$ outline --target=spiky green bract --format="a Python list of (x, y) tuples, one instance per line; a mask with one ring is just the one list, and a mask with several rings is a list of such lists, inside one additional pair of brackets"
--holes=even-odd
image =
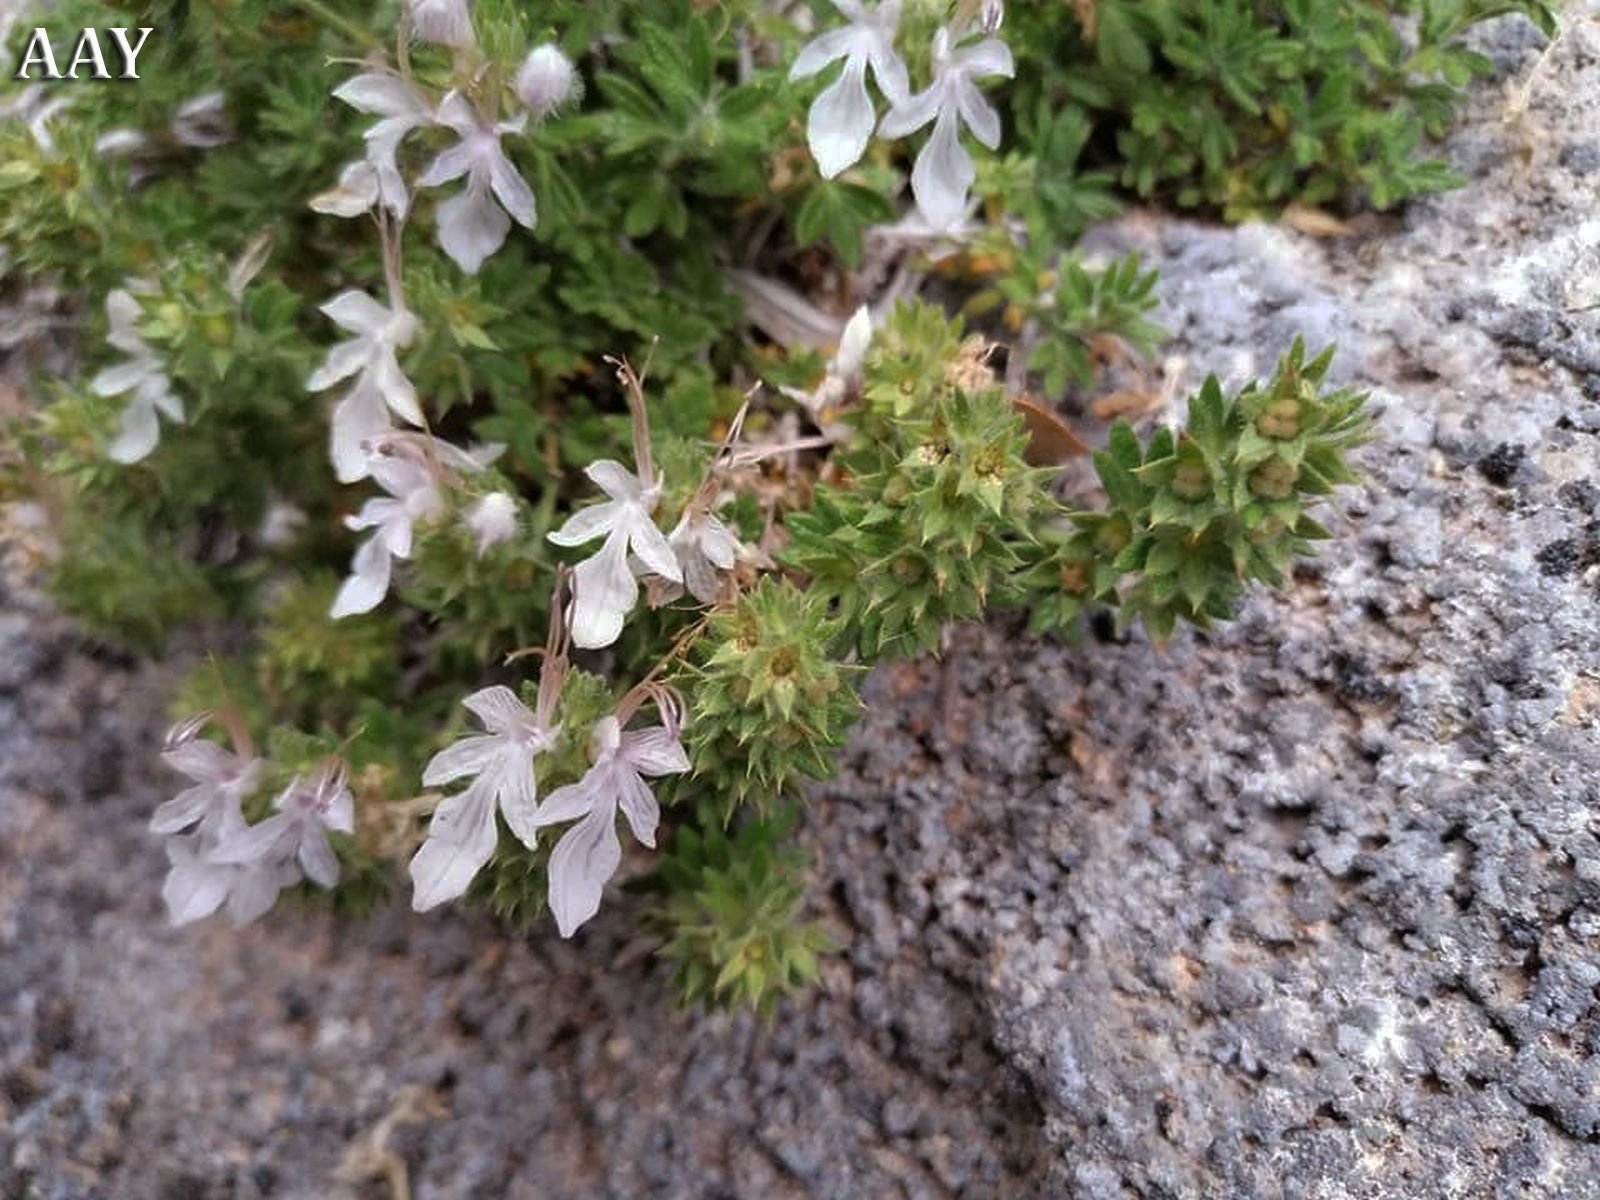
[(730, 832), (723, 829), (713, 813), (705, 812), (698, 826), (680, 827), (665, 850), (659, 876), (667, 895), (654, 921), (668, 939), (659, 952), (673, 967), (674, 981), (683, 1004), (725, 1008), (744, 1007), (769, 1015), (783, 998), (812, 984), (818, 976), (818, 955), (833, 947), (819, 924), (802, 919), (806, 857), (792, 845), (795, 810), (787, 808), (745, 820)]
[[(1122, 627), (1142, 618), (1154, 638), (1166, 640), (1180, 618), (1202, 626), (1231, 616), (1245, 585), (1254, 580), (1281, 587), (1293, 558), (1312, 552), (1312, 542), (1330, 535), (1306, 510), (1339, 485), (1357, 481), (1344, 456), (1368, 437), (1370, 420), (1363, 408), (1366, 396), (1348, 389), (1320, 392), (1332, 355), (1331, 348), (1309, 362), (1298, 339), (1264, 387), (1253, 383), (1231, 397), (1211, 377), (1190, 401), (1187, 427), (1177, 435), (1161, 429), (1143, 447), (1125, 422), (1113, 427), (1108, 447), (1094, 459), (1110, 503), (1106, 515), (1075, 515), (1076, 530), (1021, 578), (1044, 594), (1032, 615), (1037, 628), (1051, 627), (1076, 617), (1077, 609), (1054, 592), (1067, 582), (1082, 583), (1081, 597), (1116, 601)], [(1122, 579), (1113, 588), (1107, 566)]]
[(693, 771), (680, 787), (687, 792), (712, 795), (721, 806), (723, 822), (745, 805), (761, 810), (786, 795), (799, 780), (827, 778), (834, 772), (833, 753), (861, 708), (855, 685), (861, 668), (841, 664), (835, 656), (842, 641), (842, 624), (829, 616), (826, 597), (770, 575), (740, 597), (732, 608), (713, 615), (676, 681), (691, 703), (683, 737)]
[[(555, 838), (543, 838), (533, 850), (525, 846), (498, 818), (499, 835), (493, 857), (472, 881), (466, 896), (467, 902), (485, 907), (501, 919), (519, 927), (528, 927), (546, 912), (548, 888), (547, 864)], [(591, 734), (595, 723), (614, 708), (615, 698), (610, 684), (602, 677), (577, 669), (568, 672), (557, 711), (560, 733), (554, 747), (534, 760), (540, 798), (548, 796), (554, 789), (579, 780), (588, 769)], [(522, 701), (531, 707), (537, 703), (537, 688), (531, 680), (522, 684)], [(441, 737), (440, 748), (449, 743), (451, 735)]]
[(1123, 575), (1112, 563), (1134, 537), (1130, 518), (1119, 512), (1062, 512), (1042, 522), (1037, 541), (1024, 545), (1021, 552), (1025, 563), (1015, 580), (1029, 610), (1030, 628), (1037, 633), (1056, 631), (1075, 637), (1082, 613), (1095, 604), (1116, 604), (1116, 589)]
[(867, 419), (848, 459), (859, 473), (844, 486), (819, 488), (811, 509), (787, 519), (792, 540), (784, 560), (809, 575), (811, 587), (835, 601), (851, 642), (866, 662), (887, 655), (908, 655), (934, 646), (944, 623), (973, 619), (1021, 563), (1017, 544), (1030, 538), (1037, 511), (1048, 504), (1043, 484), (1049, 474), (1026, 465), (1027, 434), (1019, 415), (983, 362), (981, 344), (961, 342), (959, 322), (923, 305), (907, 305), (891, 318), (881, 347), (866, 360)]

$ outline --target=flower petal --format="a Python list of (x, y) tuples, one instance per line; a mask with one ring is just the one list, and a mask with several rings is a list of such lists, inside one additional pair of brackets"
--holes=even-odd
[(584, 923), (597, 913), (605, 884), (614, 874), (621, 862), (621, 845), (616, 831), (614, 805), (605, 804), (598, 807), (562, 835), (549, 859), (549, 904), (562, 938), (568, 938)]
[(689, 769), (690, 764), (685, 751), (677, 737), (672, 735), (663, 727), (658, 726), (640, 730), (624, 732), (622, 736), (622, 753), (627, 762), (641, 774), (653, 776), (681, 773)]
[(428, 838), (412, 858), (408, 869), (414, 886), (412, 906), (415, 911), (425, 911), (465, 893), (473, 878), (493, 855), (497, 838), (493, 799), (485, 789), (473, 787), (457, 796), (446, 799), (435, 812)]
[(217, 794), (216, 785), (209, 783), (202, 783), (184, 790), (175, 797), (158, 805), (149, 824), (150, 832), (163, 835), (179, 833), (198, 822), (205, 816)]
[(507, 746), (495, 765), (495, 784), (500, 810), (513, 834), (529, 849), (536, 847), (538, 823), (537, 786), (532, 749), (524, 744), (514, 743)]
[(478, 156), (473, 146), (464, 139), (441, 151), (415, 182), (418, 187), (437, 187), (473, 172), (478, 163)]
[(133, 358), (113, 365), (99, 372), (90, 382), (90, 388), (97, 395), (107, 397), (118, 395), (136, 389), (151, 373), (153, 368), (148, 358)]
[(959, 113), (973, 134), (983, 145), (992, 150), (998, 147), (1001, 139), (1001, 127), (999, 114), (974, 84), (964, 79), (957, 90)]
[(426, 766), (422, 778), (423, 786), (436, 787), (464, 777), (480, 775), (494, 763), (498, 751), (503, 743), (502, 738), (492, 735), (469, 735), (436, 754)]
[(332, 888), (337, 884), (340, 872), (338, 860), (330, 845), (325, 832), (320, 826), (313, 825), (304, 831), (298, 848), (297, 859), (308, 878), (325, 888)]
[(533, 821), (537, 827), (563, 823), (583, 817), (593, 810), (604, 788), (608, 786), (609, 768), (591, 768), (578, 783), (566, 785), (553, 791), (538, 808)]
[(166, 765), (197, 782), (219, 782), (233, 776), (238, 759), (217, 743), (204, 738), (195, 737), (163, 752), (160, 757)]
[(659, 805), (649, 787), (639, 775), (631, 771), (622, 771), (620, 775), (618, 803), (636, 839), (645, 846), (653, 848), (660, 817)]
[(363, 291), (349, 288), (321, 306), (319, 310), (341, 327), (369, 339), (377, 338), (381, 334), (393, 315), (390, 309)]
[(547, 539), (554, 544), (565, 547), (576, 547), (611, 532), (615, 526), (621, 511), (621, 505), (616, 501), (605, 501), (574, 512), (560, 528), (547, 534)]
[(228, 901), (227, 910), (230, 921), (237, 928), (251, 923), (271, 909), (282, 887), (293, 880), (293, 872), (284, 870), (276, 865), (236, 869)]
[(912, 188), (921, 214), (933, 230), (946, 230), (958, 224), (965, 213), (969, 191), (975, 178), (975, 169), (970, 156), (960, 141), (956, 113), (948, 108), (940, 111), (931, 136), (918, 155), (912, 172)]
[(227, 900), (230, 888), (238, 872), (236, 868), (206, 862), (198, 853), (190, 839), (175, 839), (168, 847), (172, 865), (162, 885), (161, 893), (171, 925), (181, 926), (204, 918), (212, 914)]
[(365, 443), (392, 428), (384, 399), (378, 391), (364, 381), (360, 381), (334, 406), (330, 422), (330, 453), (339, 482), (351, 483), (372, 473)]
[(501, 149), (497, 145), (490, 160), (490, 182), (493, 193), (509, 215), (525, 228), (532, 229), (536, 225), (537, 213), (534, 194), (528, 184)]
[(584, 474), (613, 500), (636, 500), (641, 496), (642, 488), (637, 476), (614, 459), (598, 459), (585, 468)]
[(390, 409), (409, 424), (420, 427), (425, 425), (425, 420), (417, 402), (415, 388), (402, 371), (393, 350), (383, 346), (375, 356), (372, 364), (373, 384), (382, 396)]
[(1002, 39), (990, 37), (968, 48), (957, 51), (953, 58), (956, 68), (969, 77), (985, 77), (997, 75), (1008, 77), (1014, 76), (1014, 59), (1009, 47)]
[(626, 552), (628, 540), (619, 529), (610, 534), (600, 551), (577, 566), (574, 572), (574, 588), (571, 634), (573, 644), (579, 648), (596, 649), (611, 645), (620, 634), (626, 617), (636, 603), (638, 587), (628, 563)]
[(331, 347), (324, 361), (306, 380), (306, 390), (314, 392), (323, 390), (363, 369), (369, 361), (371, 346), (365, 339), (357, 338), (344, 340)]
[(877, 85), (892, 105), (903, 104), (911, 95), (906, 65), (894, 48), (891, 37), (874, 38), (868, 53), (868, 59)]
[(735, 535), (715, 515), (708, 515), (704, 522), (698, 543), (703, 557), (721, 571), (731, 570), (737, 562), (741, 544)]
[(853, 27), (847, 26), (824, 32), (803, 47), (790, 68), (789, 77), (791, 81), (814, 75), (836, 60), (849, 54), (860, 39), (860, 32)]
[(387, 593), (392, 572), (392, 558), (381, 537), (375, 534), (359, 547), (352, 561), (352, 573), (343, 583), (330, 610), (330, 618), (336, 620), (348, 616), (369, 612), (382, 602)]
[(938, 115), (945, 92), (942, 85), (937, 82), (926, 90), (896, 105), (885, 114), (878, 126), (879, 135), (886, 138), (904, 137), (925, 125)]
[(809, 110), (807, 130), (808, 143), (822, 177), (833, 178), (859, 160), (871, 136), (876, 120), (876, 114), (865, 83), (865, 58), (852, 56), (835, 82), (818, 95)]
[(108, 457), (117, 463), (130, 464), (140, 461), (153, 451), (159, 441), (159, 423), (154, 404), (147, 399), (137, 395), (123, 407), (119, 432), (107, 450)]
[(291, 815), (284, 813), (278, 813), (234, 833), (220, 842), (211, 852), (209, 857), (211, 862), (247, 865), (263, 863), (278, 858), (281, 844), (293, 834)]
[(464, 139), (481, 130), (484, 125), (483, 119), (469, 100), (458, 90), (452, 90), (443, 98), (433, 119), (438, 123), (453, 130)]
[(676, 555), (666, 537), (642, 509), (638, 509), (634, 518), (629, 525), (629, 543), (633, 552), (648, 569), (652, 573), (675, 583), (683, 583), (683, 578)]
[(485, 729), (497, 734), (509, 734), (532, 727), (535, 722), (534, 715), (511, 688), (501, 685), (492, 685), (466, 696), (461, 703), (480, 720)]
[(428, 119), (431, 111), (424, 97), (413, 87), (397, 77), (374, 72), (356, 75), (334, 90), (332, 95), (359, 111), (389, 117), (405, 116), (415, 118), (417, 122)]
[(502, 246), (511, 224), (510, 220), (489, 195), (486, 187), (474, 180), (470, 180), (463, 191), (440, 205), (437, 216), (438, 235), (441, 248), (466, 274), (475, 274), (485, 260)]

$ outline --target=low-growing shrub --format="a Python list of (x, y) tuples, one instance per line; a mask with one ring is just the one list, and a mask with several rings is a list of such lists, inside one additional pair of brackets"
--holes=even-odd
[[(202, 620), (245, 650), (205, 660), (185, 681), (164, 759), (190, 782), (153, 817), (171, 864), (164, 891), (173, 920), (260, 918), (283, 892), (360, 912), (406, 873), (417, 909), (460, 900), (522, 925), (550, 914), (564, 937), (591, 919), (620, 875), (688, 1001), (769, 1007), (812, 976), (829, 941), (807, 914), (794, 824), (807, 782), (828, 776), (873, 663), (935, 649), (945, 624), (1011, 610), (1042, 635), (1072, 636), (1092, 609), (1166, 640), (1179, 624), (1226, 620), (1251, 582), (1275, 586), (1326, 531), (1310, 512), (1351, 476), (1346, 454), (1368, 434), (1361, 396), (1326, 384), (1329, 354), (1288, 347), (1271, 377), (1230, 393), (1210, 379), (1183, 406), (1099, 432), (1063, 424), (1056, 402), (1095, 385), (1100, 362), (1151, 351), (1157, 278), (1136, 260), (1086, 262), (1072, 240), (1131, 191), (1240, 214), (1361, 195), (1381, 206), (1450, 180), (1412, 152), (1482, 61), (1459, 44), (1468, 24), (1506, 8), (1545, 17), (1541, 4), (1423, 3), (1409, 22), (1379, 6), (1118, 0), (1065, 4), (922, 0), (796, 5), (678, 0), (409, 0), (400, 8), (341, 0), (149, 4), (139, 83), (11, 82), (0, 131), (0, 246), (11, 291), (88, 297), (81, 376), (40, 380), (37, 406), (6, 424), (4, 493), (49, 515), (49, 586), (92, 635), (156, 649), (176, 626)], [(89, 0), (62, 0), (39, 19), (60, 46), (79, 28), (132, 22)], [(1061, 466), (1082, 435), (1096, 441), (1097, 493), (1066, 494)]]

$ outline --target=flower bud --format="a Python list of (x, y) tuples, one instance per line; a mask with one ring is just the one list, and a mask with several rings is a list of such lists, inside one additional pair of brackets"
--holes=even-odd
[(516, 77), (515, 91), (519, 99), (536, 120), (546, 118), (575, 95), (578, 84), (575, 66), (554, 43), (545, 43), (530, 51)]
[(518, 522), (516, 502), (513, 497), (501, 490), (485, 496), (474, 504), (467, 514), (466, 523), (476, 539), (476, 551), (479, 558), (494, 546), (510, 540), (517, 532)]
[(407, 0), (413, 32), (420, 40), (439, 45), (456, 48), (466, 48), (472, 46), (475, 40), (468, 0)]

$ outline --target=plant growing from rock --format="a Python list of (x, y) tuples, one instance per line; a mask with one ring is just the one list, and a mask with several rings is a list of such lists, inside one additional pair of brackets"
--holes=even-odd
[[(38, 410), (8, 424), (8, 494), (37, 501), (54, 519), (53, 590), (95, 635), (154, 646), (181, 623), (220, 619), (249, 634), (247, 649), (192, 672), (165, 756), (190, 784), (151, 824), (167, 841), (171, 917), (258, 919), (282, 893), (360, 911), (407, 875), (416, 909), (456, 902), (570, 935), (615, 903), (639, 910), (688, 1001), (768, 1008), (814, 976), (829, 941), (805, 910), (806, 863), (792, 836), (807, 781), (828, 777), (873, 663), (935, 649), (946, 624), (1012, 610), (1039, 632), (1072, 634), (1088, 610), (1107, 609), (1159, 639), (1230, 616), (1250, 582), (1277, 585), (1326, 532), (1310, 511), (1352, 476), (1346, 455), (1368, 432), (1360, 395), (1327, 386), (1328, 355), (1291, 347), (1270, 378), (1228, 394), (1212, 379), (1163, 422), (1113, 425), (1095, 459), (1099, 489), (1071, 495), (1030, 414), (1095, 381), (1100, 349), (1151, 350), (1157, 280), (1135, 260), (1087, 263), (1069, 245), (1081, 223), (1108, 210), (1115, 175), (1071, 166), (1109, 102), (1067, 88), (1050, 40), (1072, 13), (970, 0), (820, 4), (793, 17), (766, 3), (410, 0), (398, 13), (349, 0), (158, 8), (146, 84), (118, 93), (82, 88), (61, 105), (15, 89), (0, 134), (0, 237), (11, 270), (90, 296), (82, 377), (45, 382)], [(1192, 76), (1188, 18), (1105, 3), (1098, 35), (1117, 41), (1121, 19)], [(1292, 171), (1255, 198), (1326, 200), (1319, 174)], [(1419, 34), (1451, 77), (1460, 18)], [(1255, 113), (1233, 128), (1238, 170), (1260, 171)], [(104, 21), (98, 4), (67, 0), (44, 19), (53, 28)], [(1126, 182), (1143, 188), (1148, 150), (1129, 143)], [(1080, 67), (1092, 83), (1110, 51), (1088, 41)], [(937, 267), (949, 306), (913, 294)], [(1195, 166), (1162, 159), (1151, 181), (1187, 178)], [(1229, 46), (1255, 26), (1228, 7)]]

